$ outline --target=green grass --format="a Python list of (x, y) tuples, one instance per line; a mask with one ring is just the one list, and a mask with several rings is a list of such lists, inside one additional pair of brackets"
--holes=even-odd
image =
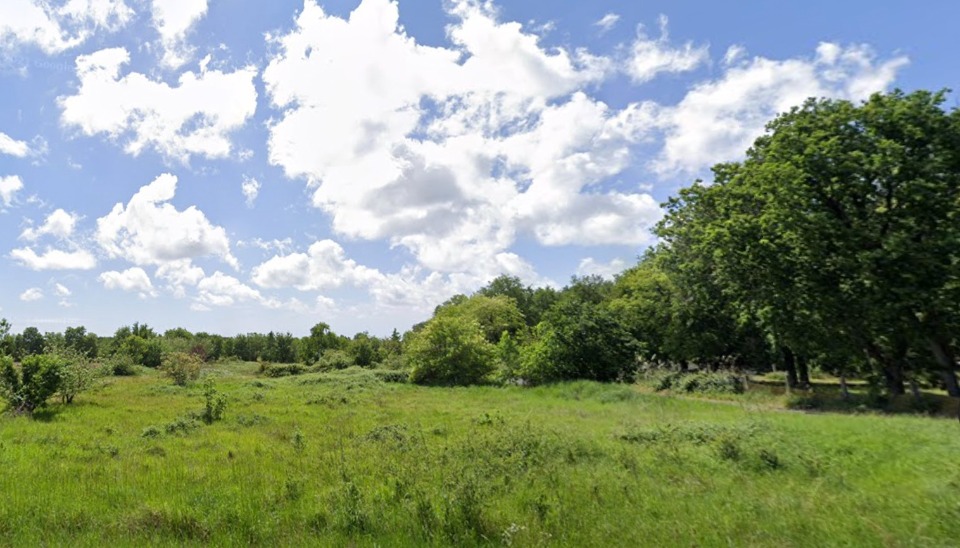
[(808, 414), (642, 393), (630, 386), (577, 382), (537, 388), (428, 388), (384, 382), (372, 373), (358, 370), (277, 378), (258, 378), (255, 364), (227, 364), (205, 371), (230, 398), (225, 420), (208, 425), (189, 419), (203, 407), (201, 386), (179, 388), (152, 372), (109, 380), (107, 385), (37, 418), (0, 417), (0, 545), (297, 545), (418, 546), (422, 545), (711, 546), (942, 546), (954, 543), (960, 496), (960, 430), (955, 421), (907, 416)]

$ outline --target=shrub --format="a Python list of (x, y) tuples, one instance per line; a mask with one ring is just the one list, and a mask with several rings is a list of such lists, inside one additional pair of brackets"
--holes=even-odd
[(380, 380), (387, 383), (404, 383), (409, 382), (410, 375), (408, 371), (395, 370), (376, 369), (371, 372)]
[(31, 414), (36, 410), (45, 406), (47, 401), (51, 397), (60, 389), (63, 376), (64, 362), (60, 358), (50, 355), (31, 355), (23, 358), (19, 369), (15, 365), (11, 357), (0, 357), (0, 392), (14, 413), (24, 413)]
[(76, 395), (92, 388), (101, 374), (100, 370), (95, 366), (82, 354), (74, 353), (66, 358), (63, 366), (61, 384), (59, 390), (63, 403), (68, 404), (72, 403)]
[(676, 372), (654, 377), (654, 386), (657, 391), (670, 390), (689, 393), (724, 393), (739, 394), (744, 392), (745, 386), (741, 375), (733, 372), (702, 372), (684, 373)]
[(259, 372), (265, 376), (275, 378), (279, 377), (300, 375), (306, 371), (306, 367), (304, 365), (295, 363), (289, 364), (272, 364), (268, 362), (260, 362)]
[(171, 378), (176, 385), (185, 386), (190, 382), (199, 379), (202, 363), (198, 356), (192, 354), (177, 352), (168, 354), (163, 357), (161, 369)]
[(442, 315), (433, 318), (418, 332), (413, 335), (407, 347), (405, 358), (411, 369), (410, 381), (420, 384), (443, 385), (466, 385), (481, 383), (495, 369), (495, 347), (485, 339), (479, 324), (466, 318), (450, 315)]
[(130, 357), (124, 354), (117, 354), (105, 362), (105, 367), (112, 375), (119, 376), (133, 376), (137, 374), (136, 364)]
[(353, 359), (347, 352), (336, 349), (326, 349), (317, 364), (320, 369), (330, 370), (331, 369), (345, 369), (353, 365), (354, 365)]
[(204, 422), (209, 424), (222, 419), (227, 405), (226, 396), (217, 390), (213, 383), (212, 379), (207, 378), (204, 384), (204, 395), (205, 407), (201, 417)]

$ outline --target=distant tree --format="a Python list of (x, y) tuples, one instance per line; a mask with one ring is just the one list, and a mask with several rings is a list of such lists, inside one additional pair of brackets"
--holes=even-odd
[(44, 352), (44, 337), (36, 327), (26, 327), (22, 333), (19, 343), (19, 356), (25, 356), (38, 355)]
[(64, 333), (64, 341), (67, 348), (87, 357), (91, 359), (97, 358), (98, 354), (98, 337), (94, 334), (88, 333), (85, 327), (81, 326), (79, 327), (67, 327)]

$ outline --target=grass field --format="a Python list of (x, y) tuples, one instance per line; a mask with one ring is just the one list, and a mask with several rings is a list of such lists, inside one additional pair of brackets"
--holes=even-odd
[(356, 370), (273, 379), (257, 378), (255, 364), (223, 364), (205, 371), (230, 401), (224, 419), (209, 425), (192, 417), (203, 408), (202, 386), (179, 388), (151, 370), (134, 377), (108, 379), (105, 385), (35, 418), (0, 416), (0, 545), (318, 545), (399, 546), (427, 545), (704, 546), (954, 546), (960, 514), (960, 428), (955, 421), (909, 416), (850, 415), (780, 411), (747, 403), (713, 402), (642, 393), (632, 386), (580, 382), (537, 388), (429, 388), (385, 382), (369, 371)]

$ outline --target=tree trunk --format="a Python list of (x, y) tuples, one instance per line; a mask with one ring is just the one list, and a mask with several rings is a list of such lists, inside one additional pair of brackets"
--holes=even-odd
[(956, 374), (956, 362), (950, 347), (932, 338), (928, 338), (928, 342), (937, 362), (940, 367), (946, 390), (951, 397), (960, 398), (960, 387), (958, 384)]
[(922, 403), (922, 395), (918, 384), (915, 377), (911, 377), (909, 381), (910, 389), (915, 401), (919, 404)]
[(874, 345), (870, 344), (867, 348), (868, 357), (877, 364), (884, 378), (886, 387), (891, 396), (904, 395), (905, 393), (903, 374), (901, 363), (898, 359), (889, 357), (885, 355)]
[(799, 388), (806, 390), (810, 388), (810, 382), (808, 362), (806, 356), (797, 356), (796, 358), (797, 370), (798, 374)]
[(906, 393), (905, 388), (902, 368), (900, 363), (894, 360), (887, 359), (883, 364), (883, 373), (889, 393), (894, 396), (904, 395)]
[(850, 397), (850, 394), (847, 382), (846, 376), (842, 374), (840, 377), (840, 381), (841, 395), (843, 401), (849, 401)]
[(796, 357), (790, 348), (784, 346), (783, 351), (783, 356), (784, 368), (786, 372), (786, 388), (788, 393), (795, 387), (798, 385), (798, 381), (796, 363)]

